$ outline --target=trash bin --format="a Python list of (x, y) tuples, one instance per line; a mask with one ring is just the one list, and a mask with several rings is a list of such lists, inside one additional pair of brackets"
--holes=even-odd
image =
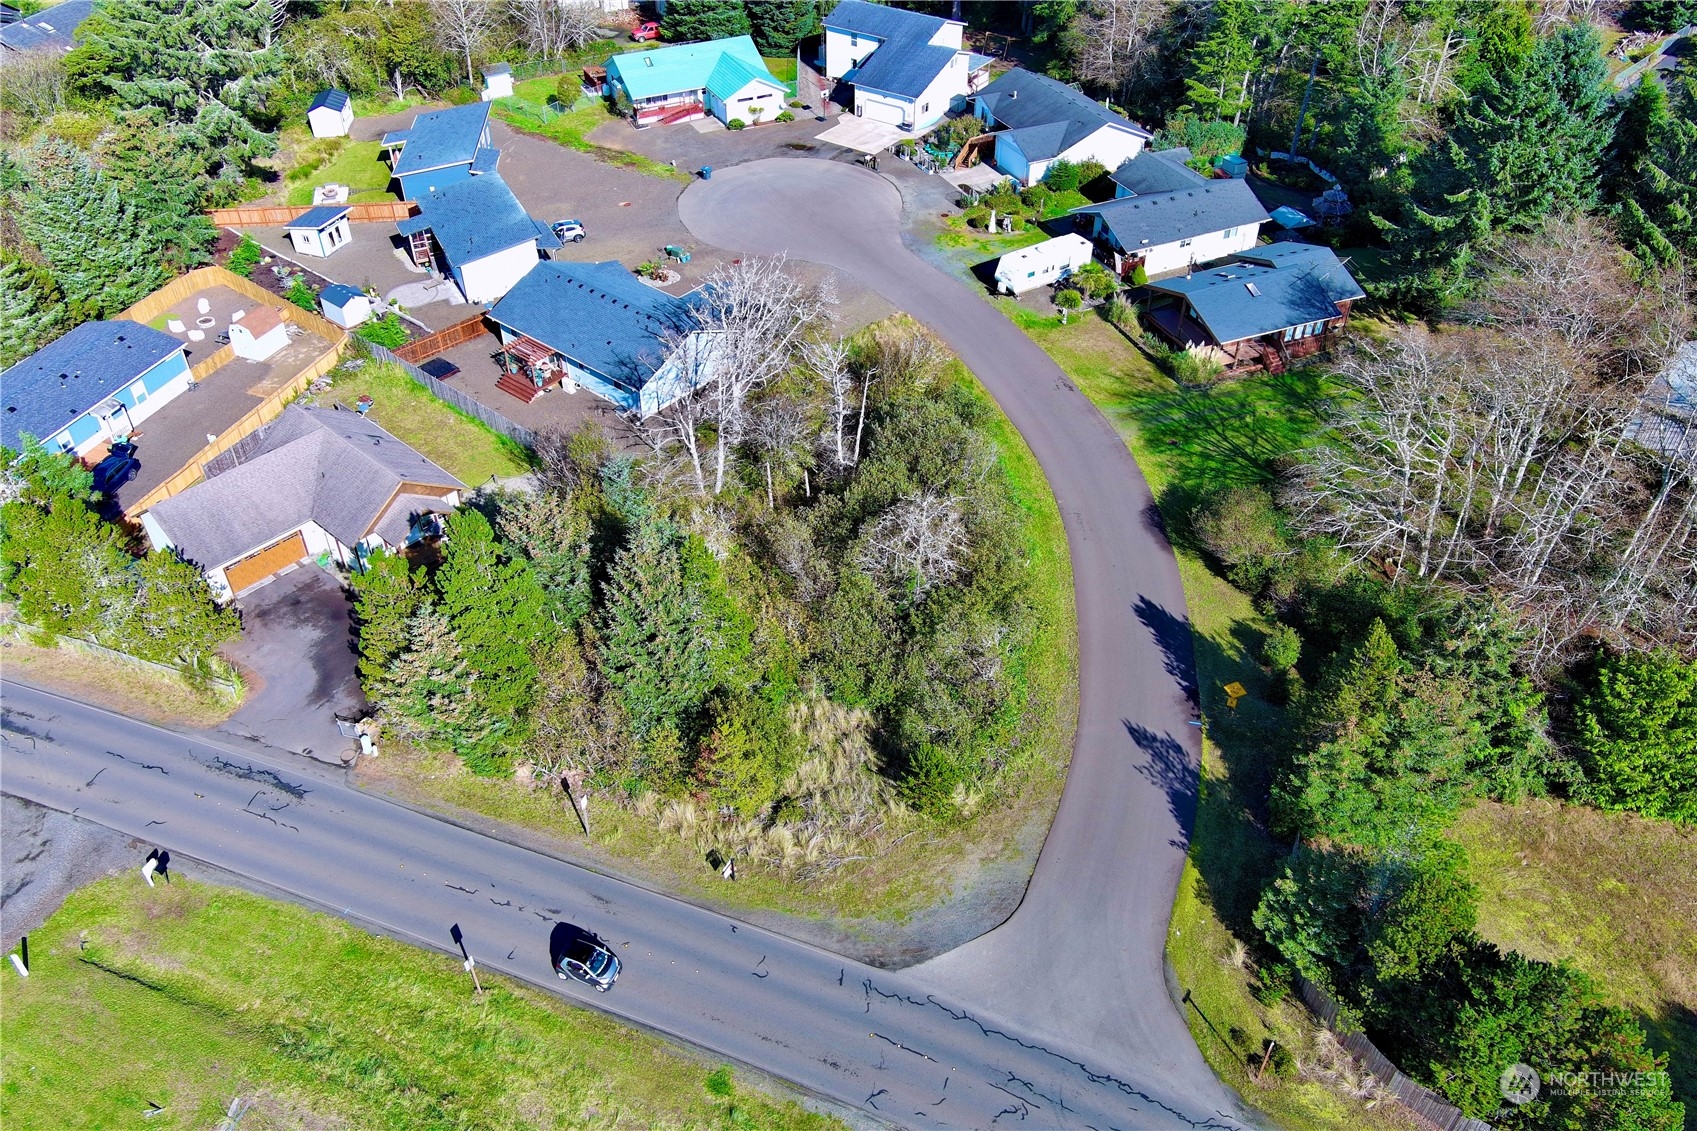
[(710, 180), (712, 175), (712, 166), (703, 166), (701, 170), (701, 177), (705, 180)]

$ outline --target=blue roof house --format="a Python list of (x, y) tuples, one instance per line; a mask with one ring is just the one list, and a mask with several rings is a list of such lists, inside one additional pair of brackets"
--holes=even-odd
[(489, 130), (490, 105), (480, 102), (418, 115), (409, 129), (389, 132), (382, 138), (382, 146), (389, 154), (393, 173), (403, 199), (416, 200), (433, 187), (440, 188), (495, 170), (500, 152), (492, 145)]
[(24, 434), (34, 436), (49, 448), (82, 456), (94, 453), (97, 457), (114, 438), (126, 435), (191, 386), (191, 374), (182, 343), (177, 338), (130, 320), (88, 321), (0, 373), (0, 445), (19, 450)]
[(1092, 159), (1112, 171), (1138, 155), (1152, 135), (1149, 131), (1075, 89), (1043, 75), (1016, 68), (1001, 75), (982, 90), (975, 99), (977, 115), (995, 135), (995, 167), (1027, 187), (1043, 179), (1050, 165), (1059, 158), (1075, 163)]
[(0, 51), (22, 53), (39, 51), (63, 54), (73, 49), (80, 26), (94, 10), (93, 0), (68, 0), (62, 3), (0, 25)]
[[(990, 58), (965, 51), (962, 39), (964, 23), (859, 0), (841, 0), (825, 18), (821, 52), (825, 76), (852, 90), (852, 106), (856, 116), (904, 130), (922, 132), (937, 124), (950, 110), (964, 107), (966, 98), (982, 84)], [(849, 104), (840, 86), (837, 98)]]
[(1179, 346), (1217, 359), (1232, 374), (1258, 369), (1281, 373), (1296, 358), (1326, 350), (1346, 320), (1351, 304), (1365, 293), (1343, 263), (1328, 247), (1296, 243), (1278, 243), (1259, 248), (1203, 272), (1148, 283), (1151, 298), (1147, 316), (1160, 333)]
[(623, 93), (630, 101), (636, 127), (687, 122), (711, 114), (724, 123), (736, 118), (747, 125), (773, 121), (783, 110), (789, 89), (771, 75), (750, 36), (743, 36), (624, 53), (609, 60), (606, 67), (609, 93)]
[(499, 174), (492, 172), (429, 189), (416, 199), (421, 213), (398, 223), (399, 232), (409, 240), (415, 264), (432, 267), (454, 279), (468, 302), (489, 303), (499, 300), (538, 263), (539, 251), (561, 247), (548, 225), (529, 216)]
[(1160, 152), (1142, 151), (1111, 174), (1119, 194), (1115, 199), (1073, 210), (1076, 221), (1104, 250), (1105, 256), (1122, 276), (1142, 267), (1147, 278), (1158, 278), (1254, 249), (1262, 226), (1270, 217), (1245, 180), (1208, 179), (1183, 164), (1182, 149)]
[(645, 284), (619, 263), (547, 262), (526, 275), (489, 314), (502, 344), (504, 373), (498, 386), (527, 403), (555, 387), (572, 393), (581, 387), (613, 403), (619, 410), (645, 419), (713, 380), (711, 334), (698, 328), (693, 315), (700, 293), (678, 298)]
[(352, 98), (345, 92), (333, 89), (326, 89), (317, 93), (311, 101), (306, 115), (312, 135), (316, 138), (347, 136), (354, 119)]

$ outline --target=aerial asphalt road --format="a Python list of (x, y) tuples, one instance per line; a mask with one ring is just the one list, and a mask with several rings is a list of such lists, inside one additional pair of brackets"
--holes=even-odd
[[(270, 758), (152, 727), (19, 684), (4, 685), (4, 760), (0, 783), (6, 792), (98, 822), (171, 851), (178, 874), (193, 875), (193, 860), (215, 864), (401, 938), (451, 951), (450, 930), (457, 923), (478, 963), (711, 1049), (892, 1124), (912, 1127), (1235, 1128), (1239, 1121), (1178, 1081), (1128, 1065), (1113, 1065), (1087, 1042), (1041, 1040), (989, 1011), (967, 1006), (920, 976), (878, 970), (451, 824), (338, 783), (331, 773), (280, 753)], [(558, 979), (551, 970), (550, 937), (558, 921), (599, 933), (621, 955), (625, 972), (606, 995)], [(1042, 973), (1028, 965), (995, 973), (998, 982)]]
[(1047, 354), (981, 296), (919, 258), (901, 241), (901, 196), (890, 182), (860, 167), (816, 160), (771, 159), (720, 170), (682, 193), (679, 215), (696, 236), (721, 248), (753, 254), (786, 254), (842, 269), (937, 332), (986, 386), (1040, 461), (1063, 515), (1073, 565), (1080, 641), (1081, 703), (1075, 748), (1063, 798), (1022, 905), (1004, 926), (907, 972), (957, 999), (992, 1010), (1041, 1040), (1078, 1042), (1135, 1079), (1163, 1081), (1189, 1098), (1192, 1111), (1233, 1110), (1234, 1099), (1203, 1061), (1165, 984), (1163, 957), (1167, 925), (1194, 815), (1200, 740), (1193, 721), (1194, 665), (1184, 590), (1147, 484), (1121, 438)]

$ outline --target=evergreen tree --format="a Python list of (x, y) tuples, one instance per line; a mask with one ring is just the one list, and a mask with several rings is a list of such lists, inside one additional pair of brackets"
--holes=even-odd
[(715, 687), (715, 642), (700, 593), (685, 580), (679, 542), (674, 532), (661, 523), (649, 523), (637, 530), (630, 544), (617, 555), (605, 590), (599, 632), (601, 664), (610, 682), (620, 693), (638, 740), (646, 740), (664, 726), (685, 733), (692, 729), (698, 713)]
[(1265, 17), (1257, 0), (1221, 0), (1213, 6), (1213, 22), (1191, 55), (1190, 72), (1185, 81), (1187, 93), (1184, 108), (1205, 119), (1228, 119), (1236, 126), (1251, 103), (1248, 96), (1266, 41)]
[(9, 259), (0, 261), (0, 368), (8, 367), (30, 355), (60, 335), (65, 328), (66, 312), (57, 287), (46, 273), (20, 260)]
[(273, 42), (273, 6), (237, 0), (201, 0), (188, 6), (170, 0), (108, 0), (80, 27), (78, 47), (66, 58), (67, 75), (87, 93), (114, 95), (120, 105), (132, 108), (160, 108), (168, 120), (190, 127), (215, 179), (239, 184), (253, 160), (275, 153), (275, 139), (262, 128), (266, 103), (281, 71), (282, 57)]
[(443, 557), (433, 579), (441, 612), (449, 619), (467, 666), (476, 678), (474, 698), (500, 732), (522, 727), (537, 677), (533, 652), (547, 646), (555, 630), (545, 611), (546, 598), (525, 562), (495, 540), (489, 521), (477, 510), (462, 509), (449, 518)]
[(363, 687), (371, 697), (377, 698), (389, 677), (393, 663), (409, 646), (409, 625), (425, 597), (422, 585), (422, 571), (414, 571), (405, 557), (380, 550), (368, 558), (365, 570), (353, 576), (354, 614), (359, 654), (358, 667)]
[(667, 42), (680, 43), (710, 40), (751, 34), (750, 19), (742, 0), (672, 0), (667, 4), (662, 23)]
[(166, 254), (173, 274), (207, 262), (218, 231), (203, 211), (208, 205), (227, 202), (209, 199), (208, 157), (184, 126), (168, 126), (158, 110), (120, 112), (113, 128), (100, 138), (94, 152), (108, 181), (116, 185), (149, 230), (152, 244)]
[[(744, 5), (753, 36), (761, 53), (767, 56), (785, 56), (793, 54), (800, 40), (817, 32), (820, 26), (817, 7), (814, 0), (745, 0)], [(668, 19), (672, 12), (668, 6)]]
[(200, 570), (167, 551), (154, 551), (135, 565), (136, 582), (139, 587), (139, 600), (134, 617), (124, 632), (124, 650), (157, 662), (197, 667), (222, 644), (240, 634), (240, 624), (233, 611), (216, 604)]
[(1471, 94), (1485, 87), (1487, 83), (1518, 72), (1538, 43), (1532, 17), (1532, 5), (1516, 0), (1484, 0), (1467, 4), (1457, 28), (1467, 36), (1467, 42), (1456, 70), (1456, 83), (1464, 93)]
[(105, 522), (81, 502), (60, 495), (41, 506), (19, 498), (0, 507), (0, 587), (15, 604), (21, 620), (54, 634), (101, 639), (119, 648), (137, 605), (136, 581), (130, 571), (135, 561), (126, 551), (117, 528)]
[(34, 436), (24, 432), (19, 451), (0, 447), (0, 501), (19, 499), (44, 508), (60, 497), (85, 504), (93, 500), (93, 472), (70, 452), (50, 451)]
[(428, 743), (447, 745), (461, 755), (475, 772), (491, 774), (502, 768), (502, 762), (493, 752), (493, 740), (499, 736), (503, 720), (486, 712), (479, 697), (479, 677), (466, 661), (462, 647), (447, 616), (432, 604), (423, 604), (409, 619), (406, 630), (411, 646), (395, 659), (379, 700), (382, 709), (404, 734)]
[(1683, 661), (1670, 653), (1629, 652), (1602, 657), (1588, 689), (1578, 703), (1575, 715), (1577, 743), (1585, 758), (1588, 795), (1605, 808), (1632, 810), (1650, 816), (1697, 824), (1697, 661)]
[(504, 500), (495, 520), (501, 538), (523, 554), (548, 600), (548, 610), (555, 624), (562, 630), (574, 627), (590, 609), (591, 523), (569, 496), (557, 490), (544, 490), (533, 494), (511, 496)]
[(1680, 75), (1670, 100), (1654, 78), (1639, 82), (1617, 128), (1612, 164), (1622, 235), (1642, 261), (1664, 264), (1673, 263), (1680, 255), (1697, 262), (1697, 75)]
[(120, 189), (97, 172), (83, 154), (63, 142), (49, 140), (29, 153), (30, 190), (23, 196), (18, 218), (22, 232), (38, 248), (76, 321), (115, 314), (159, 287), (169, 278), (162, 249), (133, 206), (123, 199)]

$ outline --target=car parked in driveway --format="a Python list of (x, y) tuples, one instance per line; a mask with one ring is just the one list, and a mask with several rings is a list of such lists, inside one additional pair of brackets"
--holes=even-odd
[(551, 227), (554, 234), (562, 243), (569, 242), (573, 243), (582, 242), (587, 234), (586, 229), (581, 220), (569, 219), (554, 223)]
[(566, 946), (556, 963), (556, 971), (561, 979), (575, 978), (603, 993), (614, 985), (621, 969), (621, 962), (609, 949), (593, 936), (579, 932)]
[(659, 22), (650, 20), (639, 23), (631, 32), (631, 40), (638, 42), (656, 41), (660, 38), (661, 28)]

